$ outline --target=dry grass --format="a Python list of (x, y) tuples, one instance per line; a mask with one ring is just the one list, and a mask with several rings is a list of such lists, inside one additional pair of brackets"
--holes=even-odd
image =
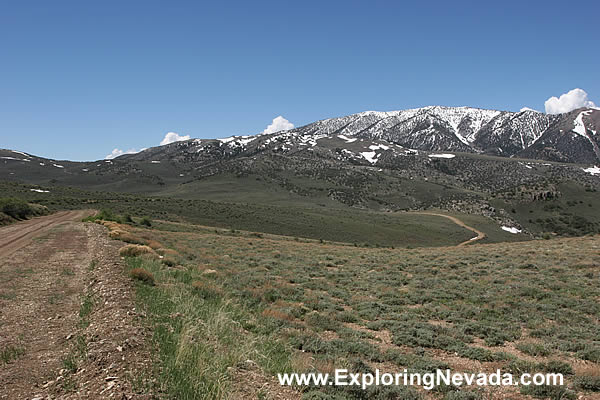
[[(150, 245), (149, 241), (138, 236), (126, 229), (127, 225), (120, 224), (116, 222), (110, 221), (101, 220), (97, 220), (96, 222), (108, 228), (109, 232), (109, 237), (112, 239), (119, 240), (127, 243), (143, 245)], [(151, 241), (153, 245), (159, 245), (158, 247), (161, 247), (159, 242), (155, 241)]]
[(280, 310), (276, 309), (271, 309), (267, 308), (262, 312), (262, 316), (267, 317), (273, 318), (279, 320), (290, 321), (294, 321), (295, 319), (294, 317)]
[[(185, 268), (181, 270), (166, 268), (159, 262), (149, 263), (159, 282), (169, 282), (170, 298), (177, 302), (196, 301), (194, 308), (176, 307), (177, 312), (187, 316), (195, 314), (202, 323), (222, 311), (219, 305), (229, 301), (245, 310), (228, 316), (237, 320), (248, 335), (258, 342), (275, 338), (289, 356), (290, 368), (271, 353), (272, 348), (255, 350), (263, 357), (244, 357), (265, 362), (265, 371), (278, 372), (284, 369), (329, 371), (334, 366), (347, 366), (384, 364), (391, 368), (408, 368), (412, 371), (428, 371), (449, 366), (458, 371), (521, 371), (544, 372), (560, 361), (560, 368), (572, 367), (576, 375), (566, 377), (569, 386), (581, 378), (580, 390), (585, 396), (595, 384), (594, 373), (581, 369), (581, 365), (591, 365), (591, 371), (598, 370), (596, 322), (600, 292), (596, 284), (600, 236), (521, 243), (477, 245), (464, 248), (418, 249), (376, 249), (263, 238), (232, 237), (210, 232), (180, 232), (152, 230), (153, 239), (179, 251), (177, 259)], [(214, 340), (209, 336), (197, 336), (187, 346), (203, 349)], [(205, 352), (212, 357), (226, 356), (228, 349), (221, 344)], [(528, 344), (527, 355), (515, 349), (518, 343)], [(277, 361), (278, 369), (271, 370), (268, 363)], [(205, 371), (194, 366), (193, 374)], [(237, 337), (231, 324), (230, 337)]]
[(219, 298), (223, 296), (223, 290), (219, 287), (209, 282), (197, 281), (192, 283), (193, 290), (197, 293), (202, 297), (206, 299)]
[(106, 227), (110, 230), (112, 231), (113, 230), (121, 229), (122, 225), (116, 222), (112, 221), (100, 220), (96, 220), (96, 223), (100, 224)]
[(173, 267), (177, 265), (179, 263), (174, 258), (168, 257), (164, 257), (161, 261), (163, 265), (167, 266), (168, 267)]
[(130, 271), (130, 276), (134, 279), (138, 280), (152, 286), (156, 285), (155, 284), (155, 279), (153, 275), (153, 274), (142, 268), (135, 268)]
[(129, 232), (121, 230), (114, 230), (109, 233), (109, 237), (113, 239), (120, 240), (127, 243), (145, 245), (148, 243), (143, 239), (141, 238), (136, 236)]
[[(156, 250), (163, 249), (164, 247), (161, 243), (155, 240), (150, 239), (146, 241), (146, 245), (147, 245), (153, 249)], [(164, 255), (163, 253), (162, 255)]]
[(153, 247), (149, 241), (148, 246), (149, 246), (156, 250), (157, 253), (163, 256), (174, 256), (172, 257), (180, 256), (180, 253), (175, 250), (172, 249), (162, 248), (161, 247), (157, 248)]
[(119, 254), (124, 257), (134, 257), (146, 254), (157, 256), (154, 250), (147, 246), (143, 245), (132, 244), (128, 244), (119, 250)]

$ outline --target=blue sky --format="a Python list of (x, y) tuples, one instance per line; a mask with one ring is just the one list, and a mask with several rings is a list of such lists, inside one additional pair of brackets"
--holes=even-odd
[(320, 119), (369, 110), (394, 110), (432, 105), (469, 106), (517, 111), (525, 106), (543, 111), (546, 99), (581, 87), (596, 104), (600, 103), (599, 2), (505, 1), (501, 2), (467, 1), (414, 2), (382, 1), (222, 1), (218, 2), (150, 1), (0, 1), (0, 146), (58, 159), (88, 160), (102, 158), (114, 148), (125, 149), (157, 146), (168, 131), (201, 139), (262, 132), (279, 114), (298, 126)]

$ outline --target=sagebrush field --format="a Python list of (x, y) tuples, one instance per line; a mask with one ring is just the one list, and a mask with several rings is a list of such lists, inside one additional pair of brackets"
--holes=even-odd
[[(600, 240), (599, 236), (453, 247), (405, 249), (366, 248), (250, 232), (153, 221), (152, 228), (108, 223), (109, 228), (127, 231), (136, 241), (156, 250), (127, 260), (131, 269), (143, 269), (151, 275), (156, 285), (138, 284), (139, 303), (152, 317), (155, 344), (160, 354), (163, 389), (175, 398), (226, 398), (240, 389), (240, 374), (249, 373), (245, 362), (255, 364), (266, 383), (278, 372), (329, 371), (343, 366), (355, 371), (384, 370), (432, 371), (438, 368), (476, 372), (501, 370), (519, 374), (525, 372), (559, 372), (566, 375), (567, 387), (510, 388), (478, 390), (471, 388), (439, 387), (430, 393), (417, 388), (383, 388), (363, 390), (356, 388), (297, 388), (305, 399), (378, 398), (420, 398), (453, 399), (522, 398), (526, 395), (542, 398), (591, 398), (600, 388), (600, 348), (598, 267), (600, 263)], [(268, 399), (269, 391), (253, 394)]]

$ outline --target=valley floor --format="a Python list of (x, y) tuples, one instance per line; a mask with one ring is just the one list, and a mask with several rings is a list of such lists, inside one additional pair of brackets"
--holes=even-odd
[[(290, 398), (327, 399), (576, 399), (600, 399), (599, 289), (596, 283), (600, 256), (600, 236), (494, 244), (412, 249), (366, 248), (250, 232), (154, 221), (152, 228), (108, 223), (114, 235), (130, 242), (148, 245), (140, 256), (126, 257), (129, 267), (139, 278), (150, 274), (155, 285), (137, 284), (139, 304), (148, 312), (162, 369), (160, 379), (170, 398), (244, 398)], [(454, 372), (490, 373), (498, 369), (515, 374), (560, 372), (565, 375), (566, 386), (484, 388), (464, 387), (440, 387), (432, 391), (406, 387), (360, 390), (344, 387), (305, 387), (286, 393), (272, 381), (278, 372), (332, 372), (335, 367), (356, 371), (397, 371), (427, 372), (449, 368)]]
[[(86, 212), (56, 214), (0, 229), (0, 373), (1, 399), (157, 398), (182, 399), (401, 399), (466, 400), (501, 399), (600, 399), (600, 290), (597, 283), (600, 260), (600, 236), (505, 243), (407, 249), (379, 248), (172, 222), (130, 219), (128, 224), (97, 220), (103, 225), (79, 222)], [(516, 388), (439, 387), (430, 392), (418, 387), (371, 388), (365, 391), (349, 387), (280, 387), (275, 375), (285, 372), (332, 372), (335, 367), (352, 371), (427, 372), (448, 368), (455, 372), (510, 372), (514, 374), (560, 372), (565, 374), (566, 387)]]

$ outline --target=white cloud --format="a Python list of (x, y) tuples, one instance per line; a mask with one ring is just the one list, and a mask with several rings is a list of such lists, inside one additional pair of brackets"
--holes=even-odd
[(277, 116), (279, 117), (274, 118), (271, 124), (267, 126), (267, 128), (261, 133), (266, 134), (273, 133), (285, 130), (289, 130), (294, 128), (294, 124), (293, 124), (282, 116)]
[(170, 144), (175, 142), (189, 140), (190, 136), (188, 135), (182, 136), (174, 132), (168, 132), (160, 143), (161, 146), (164, 145)]
[(558, 98), (554, 96), (545, 101), (545, 109), (547, 114), (556, 114), (569, 112), (578, 108), (585, 107), (596, 107), (594, 103), (588, 99), (588, 95), (583, 89), (576, 88), (562, 95)]
[[(160, 143), (161, 146), (164, 145), (180, 141), (190, 140), (190, 135), (180, 135), (174, 132), (168, 132), (164, 137)], [(139, 150), (135, 149), (123, 150), (118, 148), (114, 148), (112, 152), (105, 157), (105, 159), (113, 159), (120, 156), (124, 154), (133, 154), (138, 153), (147, 149), (148, 148), (143, 148)]]
[(142, 150), (130, 149), (125, 151), (117, 148), (114, 148), (111, 153), (105, 156), (105, 159), (113, 159), (124, 154), (133, 154), (137, 153)]

